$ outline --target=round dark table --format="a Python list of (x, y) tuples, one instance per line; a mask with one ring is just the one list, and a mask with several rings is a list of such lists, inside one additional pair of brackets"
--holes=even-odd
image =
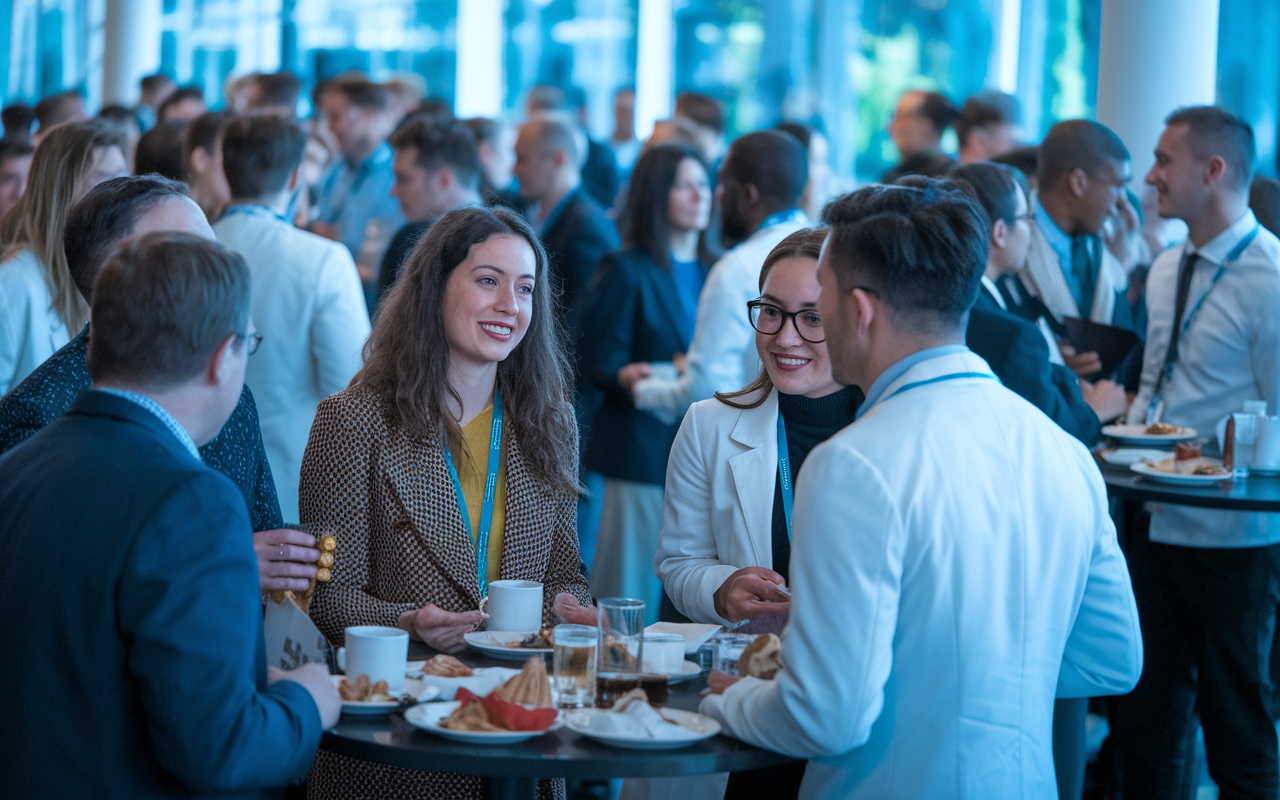
[[(505, 800), (530, 800), (536, 796), (537, 778), (570, 778), (592, 780), (631, 777), (661, 777), (750, 770), (788, 763), (797, 760), (721, 735), (680, 748), (665, 750), (622, 749), (595, 742), (564, 728), (512, 745), (476, 745), (452, 741), (413, 727), (398, 712), (385, 716), (364, 717), (344, 715), (333, 729), (324, 733), (320, 749), (354, 758), (409, 769), (452, 772), (490, 778), (490, 798)], [(668, 706), (696, 712), (706, 676), (671, 686)], [(494, 660), (470, 649), (457, 656), (471, 667), (520, 666), (514, 662)], [(420, 643), (410, 642), (409, 660), (422, 660), (436, 653)]]
[(1107, 464), (1099, 459), (1099, 465), (1105, 480), (1109, 495), (1126, 500), (1147, 501), (1226, 510), (1265, 512), (1280, 512), (1280, 476), (1266, 476), (1254, 475), (1242, 480), (1226, 481), (1204, 486), (1182, 486), (1157, 482), (1133, 472), (1127, 467), (1121, 468)]

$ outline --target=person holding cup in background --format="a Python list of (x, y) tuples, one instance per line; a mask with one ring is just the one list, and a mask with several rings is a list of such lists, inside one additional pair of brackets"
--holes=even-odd
[[(577, 440), (567, 356), (552, 313), (546, 254), (526, 221), (507, 211), (468, 207), (441, 216), (409, 258), (376, 318), (363, 365), (350, 387), (320, 403), (301, 469), (300, 509), (303, 522), (334, 531), (343, 548), (331, 581), (318, 589), (309, 612), (322, 633), (341, 645), (344, 628), (355, 624), (397, 627), (438, 650), (455, 653), (486, 616), (479, 608), (490, 583), (502, 579), (542, 584), (541, 623), (547, 625), (558, 615), (571, 623), (595, 624), (596, 615), (581, 567), (576, 536)], [(323, 752), (309, 777), (313, 796), (400, 795), (408, 786), (416, 796), (480, 797), (480, 778), (378, 766)]]

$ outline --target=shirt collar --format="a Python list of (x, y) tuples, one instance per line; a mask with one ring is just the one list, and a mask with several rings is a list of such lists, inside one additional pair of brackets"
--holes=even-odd
[(1008, 311), (1007, 304), (993, 280), (988, 277), (984, 274), (981, 278), (982, 285), (984, 288), (1000, 307), (1003, 310)]
[[(558, 219), (563, 213), (566, 206), (579, 191), (581, 187), (577, 187), (567, 192), (564, 196), (550, 211), (542, 223), (538, 227), (537, 231), (540, 235), (544, 233), (555, 224)], [(530, 215), (535, 221), (541, 209), (541, 202), (530, 207)]]
[(367, 172), (380, 165), (391, 160), (393, 156), (392, 150), (386, 142), (383, 142), (365, 159), (357, 164), (349, 161), (347, 163), (349, 169), (354, 172)]
[(879, 400), (888, 386), (917, 364), (930, 359), (965, 352), (969, 349), (965, 345), (954, 344), (931, 347), (912, 353), (884, 370), (873, 382), (865, 394), (865, 398), (858, 411), (859, 418)]
[(780, 211), (770, 215), (764, 219), (752, 234), (754, 235), (776, 225), (792, 222), (796, 222), (802, 225), (807, 224), (807, 218), (802, 210), (798, 208), (792, 208)]
[(1037, 196), (1032, 198), (1032, 212), (1037, 225), (1053, 251), (1058, 255), (1061, 265), (1069, 268), (1071, 263), (1071, 255), (1072, 239), (1057, 224), (1043, 207)]
[(120, 389), (95, 387), (96, 390), (129, 400), (155, 415), (195, 459), (201, 460), (198, 449), (190, 435), (176, 419), (167, 410), (150, 398), (144, 395)]
[(1206, 260), (1215, 264), (1221, 264), (1227, 258), (1230, 253), (1258, 224), (1252, 210), (1246, 209), (1243, 215), (1231, 225), (1203, 246), (1196, 249), (1187, 238), (1184, 252), (1193, 253)]

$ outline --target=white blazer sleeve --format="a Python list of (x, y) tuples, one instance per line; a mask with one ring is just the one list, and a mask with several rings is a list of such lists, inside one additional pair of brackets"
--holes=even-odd
[(714, 593), (738, 568), (721, 562), (712, 528), (712, 465), (708, 465), (698, 426), (698, 411), (696, 407), (685, 416), (672, 448), (667, 469), (663, 522), (654, 568), (677, 609), (695, 622), (729, 625), (715, 610)]
[(1142, 641), (1137, 609), (1125, 558), (1118, 545), (1115, 528), (1110, 516), (1102, 481), (1099, 476), (1094, 482), (1092, 503), (1096, 511), (1098, 533), (1092, 550), (1086, 583), (1078, 612), (1067, 639), (1056, 690), (1056, 697), (1088, 697), (1127, 693), (1135, 686), (1141, 674), (1143, 663)]
[[(733, 685), (722, 695), (708, 695), (700, 710), (722, 722), (734, 737), (796, 757), (817, 758), (844, 753), (865, 742), (884, 705), (884, 689), (892, 668), (892, 645), (897, 622), (906, 538), (904, 524), (880, 474), (864, 456), (834, 440), (813, 449), (798, 476), (793, 526), (794, 547), (791, 560), (792, 612), (783, 647), (784, 670), (772, 682), (748, 678)], [(809, 476), (841, 476), (839, 481), (805, 479)]]
[(372, 329), (354, 261), (344, 247), (333, 247), (322, 262), (317, 276), (318, 284), (316, 306), (311, 323), (311, 347), (320, 396), (326, 397), (344, 389), (361, 366), (362, 360), (361, 350)]

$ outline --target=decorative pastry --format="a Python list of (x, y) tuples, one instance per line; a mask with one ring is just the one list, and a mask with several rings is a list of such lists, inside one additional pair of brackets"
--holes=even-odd
[(553, 704), (549, 680), (543, 658), (535, 655), (526, 661), (520, 672), (494, 691), (496, 695), (506, 701), (536, 708), (552, 708)]
[(782, 646), (780, 638), (771, 632), (758, 637), (746, 647), (740, 656), (738, 666), (740, 674), (767, 680), (772, 680), (783, 667), (782, 658)]
[(444, 654), (439, 654), (426, 661), (422, 669), (423, 674), (449, 678), (471, 677), (474, 673), (472, 669), (454, 657)]

